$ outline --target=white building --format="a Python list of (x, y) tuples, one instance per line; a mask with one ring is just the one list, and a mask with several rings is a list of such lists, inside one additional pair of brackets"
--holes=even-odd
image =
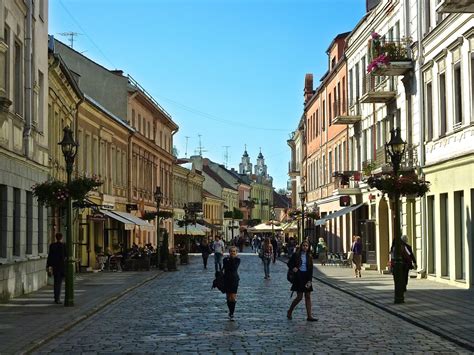
[(46, 209), (38, 205), (32, 194), (32, 185), (47, 180), (48, 172), (48, 126), (47, 122), (48, 92), (48, 36), (47, 32), (48, 18), (47, 1), (29, 1), (0, 1), (0, 202), (0, 299), (5, 299), (33, 291), (46, 284), (45, 259), (48, 251), (47, 224), (47, 216)]
[(421, 2), (420, 6), (419, 27), (421, 52), (418, 76), (420, 80), (420, 92), (424, 104), (419, 106), (423, 116), (423, 128), (420, 132), (423, 136), (425, 150), (422, 161), (422, 170), (427, 180), (431, 182), (431, 189), (425, 200), (423, 242), (424, 253), (422, 266), (429, 278), (467, 288), (474, 286), (474, 269), (473, 256), (474, 232), (473, 228), (474, 188), (474, 40), (474, 1), (464, 7), (459, 5), (467, 1), (438, 0)]

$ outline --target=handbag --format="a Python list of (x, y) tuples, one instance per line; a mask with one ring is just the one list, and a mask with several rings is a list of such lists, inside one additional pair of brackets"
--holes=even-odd
[(212, 289), (216, 288), (219, 290), (223, 293), (225, 293), (224, 274), (221, 272), (217, 272), (216, 275), (215, 279), (213, 280)]
[(296, 274), (292, 269), (288, 269), (287, 276), (287, 280), (291, 283), (293, 284), (295, 280), (296, 276)]

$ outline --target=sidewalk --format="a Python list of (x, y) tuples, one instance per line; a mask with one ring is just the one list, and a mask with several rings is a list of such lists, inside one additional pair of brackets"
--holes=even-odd
[(423, 279), (411, 278), (408, 283), (408, 289), (405, 295), (405, 303), (394, 305), (394, 285), (392, 275), (382, 275), (375, 271), (362, 271), (362, 278), (355, 278), (353, 269), (345, 267), (331, 266), (323, 266), (316, 264), (314, 276), (319, 281), (359, 298), (432, 332), (456, 343), (474, 352), (474, 290), (466, 290)]
[[(81, 321), (89, 317), (107, 305), (135, 288), (144, 284), (160, 275), (163, 272), (152, 269), (152, 271), (132, 272), (120, 272), (82, 273), (76, 275), (75, 286), (75, 307), (70, 307), (54, 304), (52, 286), (47, 286), (37, 291), (21, 297), (15, 298), (6, 303), (0, 303), (0, 354), (12, 354), (28, 352), (45, 341), (56, 336)], [(64, 295), (64, 283), (62, 293), (62, 300)]]

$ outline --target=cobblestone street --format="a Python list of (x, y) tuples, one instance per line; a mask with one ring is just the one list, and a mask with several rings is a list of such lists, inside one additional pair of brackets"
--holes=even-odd
[(210, 268), (203, 270), (200, 257), (191, 257), (191, 265), (180, 267), (180, 271), (167, 273), (138, 288), (40, 348), (37, 353), (105, 352), (110, 353), (123, 352), (132, 353), (155, 352), (178, 353), (297, 353), (320, 352), (340, 353), (365, 352), (442, 352), (446, 353), (463, 352), (462, 348), (429, 332), (415, 326), (353, 297), (315, 281), (313, 296), (314, 315), (319, 318), (319, 322), (307, 323), (303, 301), (296, 309), (291, 320), (286, 320), (286, 311), (290, 302), (289, 284), (286, 279), (286, 265), (279, 261), (271, 266), (271, 280), (263, 280), (263, 267), (257, 255), (241, 255), (240, 282), (235, 322), (228, 321), (225, 295), (210, 288), (213, 278), (213, 256), (209, 259)]

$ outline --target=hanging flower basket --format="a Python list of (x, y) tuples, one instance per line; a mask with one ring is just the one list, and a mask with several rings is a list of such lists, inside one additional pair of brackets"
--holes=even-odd
[(85, 200), (89, 192), (95, 190), (104, 183), (95, 175), (91, 177), (80, 177), (72, 181), (69, 185), (65, 182), (56, 179), (52, 179), (42, 183), (33, 185), (32, 190), (33, 195), (37, 198), (39, 204), (49, 207), (64, 207), (69, 196), (72, 200), (81, 202)]
[(373, 176), (368, 178), (367, 183), (372, 188), (376, 188), (384, 194), (386, 194), (390, 197), (394, 197), (397, 192), (401, 196), (412, 196), (423, 197), (429, 190), (430, 182), (419, 179), (417, 175), (413, 173), (408, 174), (402, 175), (397, 177), (393, 175), (384, 174), (380, 176)]

